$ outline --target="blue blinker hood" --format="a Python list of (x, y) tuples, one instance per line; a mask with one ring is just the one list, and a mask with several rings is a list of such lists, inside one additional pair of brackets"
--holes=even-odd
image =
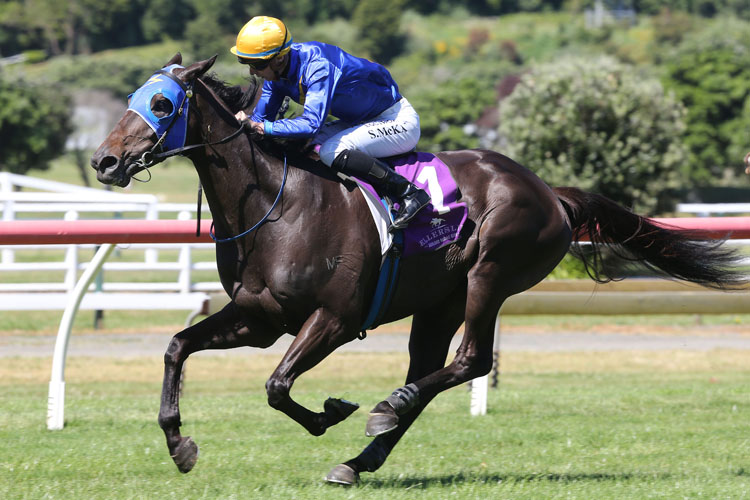
[[(155, 133), (159, 141), (164, 141), (161, 145), (163, 151), (168, 151), (183, 147), (186, 138), (189, 97), (193, 94), (184, 83), (173, 74), (174, 70), (184, 66), (173, 64), (153, 74), (135, 93), (131, 94), (128, 109), (140, 116)], [(151, 101), (155, 94), (161, 94), (172, 103), (172, 113), (160, 118), (155, 116), (151, 109)]]

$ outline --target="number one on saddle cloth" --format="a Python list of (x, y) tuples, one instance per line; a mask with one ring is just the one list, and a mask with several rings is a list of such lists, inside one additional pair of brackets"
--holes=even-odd
[(444, 195), (438, 179), (436, 168), (433, 166), (424, 166), (416, 180), (422, 184), (426, 184), (431, 195), (431, 202), (435, 210), (442, 215), (450, 211), (449, 207), (444, 206)]

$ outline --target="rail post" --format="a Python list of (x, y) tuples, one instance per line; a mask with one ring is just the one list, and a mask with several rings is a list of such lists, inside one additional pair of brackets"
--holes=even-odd
[(70, 295), (59, 327), (55, 345), (48, 397), (47, 426), (48, 430), (62, 430), (64, 425), (65, 384), (64, 379), (65, 362), (70, 335), (74, 319), (84, 295), (93, 279), (115, 247), (115, 244), (107, 243), (101, 246), (87, 267)]

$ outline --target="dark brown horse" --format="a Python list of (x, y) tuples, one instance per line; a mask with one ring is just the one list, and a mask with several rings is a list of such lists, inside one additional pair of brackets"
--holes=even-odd
[[(265, 223), (249, 234), (216, 247), (218, 268), (222, 285), (232, 300), (223, 310), (175, 335), (167, 348), (159, 423), (165, 434), (169, 451), (180, 471), (189, 472), (197, 460), (197, 447), (190, 437), (181, 437), (178, 389), (182, 364), (191, 353), (206, 349), (224, 349), (242, 346), (269, 347), (285, 332), (297, 336), (266, 384), (269, 404), (295, 420), (313, 435), (320, 435), (354, 411), (357, 405), (332, 398), (324, 403), (322, 412), (314, 412), (295, 402), (289, 394), (295, 380), (342, 345), (357, 338), (375, 289), (381, 259), (380, 244), (364, 199), (350, 183), (343, 183), (320, 164), (290, 152), (288, 156), (266, 139), (233, 133), (240, 127), (232, 115), (241, 105), (236, 91), (205, 75), (215, 58), (174, 70), (190, 104), (185, 144), (196, 146), (185, 153), (193, 161), (211, 209), (218, 238), (242, 234), (271, 210)], [(376, 438), (356, 457), (331, 469), (327, 480), (352, 485), (363, 471), (376, 471), (411, 424), (438, 393), (491, 371), (493, 326), (503, 301), (541, 281), (579, 239), (590, 238), (596, 251), (586, 257), (594, 267), (602, 244), (618, 249), (623, 257), (639, 260), (669, 276), (718, 288), (732, 287), (743, 282), (743, 277), (731, 269), (735, 256), (716, 244), (695, 242), (695, 234), (662, 228), (602, 197), (573, 188), (550, 188), (530, 171), (499, 153), (481, 150), (464, 150), (437, 154), (450, 169), (470, 212), (460, 240), (432, 253), (403, 259), (395, 297), (383, 323), (414, 315), (409, 343), (410, 365), (404, 386), (373, 408), (365, 431)], [(100, 182), (125, 186), (133, 175), (152, 164), (158, 137), (135, 112), (127, 112), (91, 159)], [(150, 99), (151, 110), (156, 117), (168, 116), (177, 104), (159, 93)], [(463, 322), (466, 330), (453, 361), (446, 366), (450, 340)], [(283, 183), (288, 162), (286, 185), (278, 205), (274, 205)], [(182, 62), (178, 54), (169, 64)]]

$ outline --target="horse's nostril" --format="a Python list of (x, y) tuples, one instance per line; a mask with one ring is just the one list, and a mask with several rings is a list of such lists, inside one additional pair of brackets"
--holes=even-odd
[(118, 161), (116, 157), (112, 156), (104, 156), (106, 157), (102, 158), (98, 165), (98, 170), (104, 171), (113, 166), (117, 164)]

